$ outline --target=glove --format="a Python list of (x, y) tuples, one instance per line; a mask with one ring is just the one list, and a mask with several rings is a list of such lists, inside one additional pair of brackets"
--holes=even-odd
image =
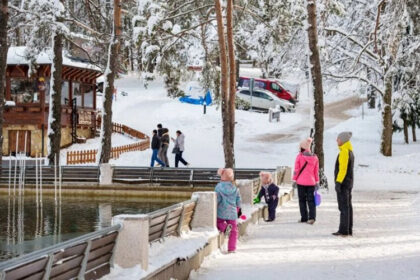
[(242, 215), (241, 207), (240, 209), (238, 206), (238, 217), (239, 219)]
[(256, 197), (255, 199), (254, 197), (253, 204), (256, 204), (260, 202), (260, 198)]
[(342, 188), (341, 183), (337, 182), (336, 182), (335, 183), (335, 188), (336, 192), (341, 192), (341, 186)]
[(318, 191), (320, 186), (319, 187), (319, 183), (316, 183), (315, 187), (315, 191)]

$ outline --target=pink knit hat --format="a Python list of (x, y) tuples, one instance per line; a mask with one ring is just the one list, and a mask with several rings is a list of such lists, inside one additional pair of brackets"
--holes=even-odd
[(230, 168), (219, 168), (217, 174), (221, 177), (221, 181), (228, 181), (232, 182), (234, 179), (234, 173), (232, 169)]
[(306, 150), (310, 150), (313, 139), (309, 137), (310, 138), (305, 139), (300, 142), (300, 148), (302, 148)]
[(273, 179), (272, 178), (272, 174), (268, 172), (260, 172), (259, 174), (263, 185), (266, 185), (272, 183)]

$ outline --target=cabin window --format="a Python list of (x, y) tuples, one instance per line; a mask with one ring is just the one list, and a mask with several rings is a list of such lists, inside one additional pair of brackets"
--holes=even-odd
[(66, 105), (69, 104), (69, 82), (67, 81), (63, 81), (62, 85), (61, 96), (61, 103), (62, 105)]
[(73, 82), (72, 85), (73, 92), (72, 97), (73, 99), (77, 99), (76, 100), (77, 107), (82, 107), (83, 105), (83, 94), (81, 90), (80, 84), (76, 82)]
[(82, 91), (84, 95), (84, 102), (83, 107), (88, 108), (93, 108), (94, 100), (94, 90), (93, 85), (84, 84), (82, 87)]
[(11, 78), (10, 88), (11, 94), (11, 100), (15, 102), (16, 103), (39, 103), (40, 97), (40, 96), (37, 89), (36, 82), (28, 79)]

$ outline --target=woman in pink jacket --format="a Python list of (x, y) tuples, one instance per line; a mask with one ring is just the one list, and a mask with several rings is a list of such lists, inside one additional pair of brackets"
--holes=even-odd
[[(316, 210), (314, 194), (315, 190), (319, 185), (319, 164), (318, 157), (310, 151), (312, 140), (310, 137), (300, 142), (300, 153), (297, 155), (294, 168), (293, 180), (297, 185), (299, 202), (301, 218), (300, 222), (305, 222), (309, 224), (314, 224), (316, 217)], [(309, 209), (309, 216), (308, 213), (308, 207)]]

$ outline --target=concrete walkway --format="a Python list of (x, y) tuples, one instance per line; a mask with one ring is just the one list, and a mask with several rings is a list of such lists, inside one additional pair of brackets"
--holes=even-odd
[(300, 217), (296, 198), (278, 210), (278, 219), (273, 223), (262, 223), (251, 228), (248, 236), (242, 237), (236, 253), (225, 255), (219, 252), (208, 257), (198, 272), (192, 272), (190, 279), (323, 279), (420, 279), (420, 206), (420, 194), (413, 192), (353, 192), (354, 218), (354, 236), (347, 238), (331, 236), (331, 232), (337, 231), (339, 219), (335, 193), (324, 194), (322, 205), (318, 208), (317, 221), (313, 226), (296, 222)]

